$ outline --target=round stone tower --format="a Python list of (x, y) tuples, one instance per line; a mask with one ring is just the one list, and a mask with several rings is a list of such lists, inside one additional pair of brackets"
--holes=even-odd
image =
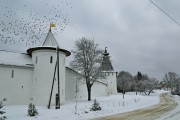
[[(65, 100), (65, 58), (71, 54), (70, 52), (64, 49), (62, 49), (58, 48), (58, 44), (53, 35), (50, 29), (45, 40), (41, 46), (28, 49), (27, 52), (29, 54), (32, 56), (32, 62), (34, 66), (33, 74), (33, 78), (31, 82), (31, 100), (34, 104), (41, 105), (48, 105), (51, 91), (52, 87), (53, 79), (54, 78), (53, 90), (52, 95), (51, 104), (54, 105), (55, 105), (55, 96), (58, 92), (58, 82), (57, 77), (58, 79), (57, 67), (59, 67), (59, 82), (60, 104), (64, 102)], [(59, 61), (57, 61), (58, 59), (56, 58), (59, 58)], [(59, 57), (56, 56), (60, 55), (59, 56)], [(59, 66), (56, 65), (60, 64), (59, 65)]]

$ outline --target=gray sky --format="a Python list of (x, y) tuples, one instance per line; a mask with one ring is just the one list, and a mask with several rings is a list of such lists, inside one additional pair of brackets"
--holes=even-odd
[[(74, 45), (74, 41), (84, 36), (87, 37), (94, 38), (97, 43), (98, 43), (103, 50), (107, 46), (110, 54), (113, 66), (116, 71), (120, 71), (124, 70), (129, 72), (133, 75), (137, 74), (138, 71), (147, 74), (151, 77), (155, 77), (161, 80), (165, 73), (171, 71), (175, 72), (180, 74), (180, 54), (178, 54), (180, 50), (180, 26), (177, 24), (158, 9), (148, 0), (71, 0), (70, 6), (72, 6), (72, 10), (69, 6), (62, 5), (65, 6), (62, 13), (65, 17), (68, 14), (69, 21), (67, 25), (65, 25), (64, 29), (57, 34), (56, 37), (61, 47), (68, 50), (72, 50)], [(152, 0), (156, 4), (169, 14), (176, 20), (180, 23), (180, 0)], [(0, 48), (3, 49), (13, 49), (21, 43), (17, 43), (10, 45), (1, 43)], [(22, 6), (28, 7), (29, 11), (31, 8), (36, 9), (37, 6), (32, 5), (38, 3), (32, 2), (32, 4), (28, 3), (23, 3)], [(38, 12), (39, 16), (46, 14), (44, 9), (48, 9), (42, 5), (38, 6), (39, 11)], [(69, 57), (66, 62), (69, 62), (73, 57)], [(52, 5), (58, 0), (55, 0), (50, 4)], [(27, 13), (23, 13), (25, 14), (20, 17), (27, 16)], [(62, 29), (57, 26), (56, 29)], [(11, 4), (11, 8), (12, 7), (16, 6)], [(20, 2), (22, 0), (15, 0)], [(8, 1), (14, 1), (12, 0), (6, 0)], [(60, 0), (65, 2), (66, 0)], [(5, 0), (0, 0), (4, 2)]]

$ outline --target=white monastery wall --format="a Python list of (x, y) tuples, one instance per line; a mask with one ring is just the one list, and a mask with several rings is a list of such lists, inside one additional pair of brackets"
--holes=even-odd
[(95, 98), (99, 96), (107, 96), (107, 84), (102, 83), (97, 81), (97, 83), (96, 81), (92, 87), (92, 97)]
[(102, 81), (107, 83), (108, 84), (107, 89), (108, 89), (107, 94), (107, 95), (116, 94), (117, 92), (117, 81), (115, 80), (117, 80), (116, 76), (116, 72), (110, 71), (106, 71), (108, 72), (103, 72), (101, 73), (105, 75), (105, 78), (101, 79)]
[(65, 83), (66, 81), (65, 86), (66, 101), (67, 100), (75, 99), (76, 97), (76, 80), (79, 78), (77, 77), (81, 75), (80, 74), (73, 70), (67, 67), (66, 68), (66, 73), (65, 71), (66, 77)]
[[(91, 89), (91, 98), (93, 99), (99, 96), (106, 96), (107, 94), (107, 85), (103, 83), (96, 81), (93, 85)], [(80, 81), (82, 82), (78, 84), (77, 99), (81, 100), (84, 99), (82, 100), (87, 100), (88, 99), (88, 95), (87, 88), (85, 80), (84, 81)]]
[(32, 79), (32, 72), (33, 68), (27, 67), (12, 66), (8, 66), (4, 65), (6, 66), (0, 66), (0, 100), (4, 99), (2, 98), (7, 98), (7, 102), (4, 104), (17, 105), (21, 104), (20, 105), (24, 104), (25, 105), (29, 104), (30, 98), (30, 82)]
[[(86, 82), (85, 83), (85, 78), (80, 74), (73, 70), (69, 68), (66, 68), (66, 100), (69, 100), (76, 99), (76, 94), (78, 100), (83, 100), (81, 99), (87, 100), (88, 96)], [(97, 82), (94, 83), (92, 87), (91, 92), (92, 98), (94, 98), (98, 96), (106, 96), (107, 94), (107, 85), (103, 83), (97, 81)], [(77, 79), (77, 83), (76, 82)], [(76, 85), (77, 84), (77, 88)]]
[[(56, 50), (44, 49), (39, 49), (32, 52), (32, 63), (28, 61), (28, 67), (21, 66), (15, 65), (0, 65), (0, 80), (3, 81), (0, 85), (0, 99), (4, 98), (8, 98), (7, 104), (28, 104), (30, 101), (37, 105), (43, 105), (47, 106), (48, 104), (51, 90), (54, 73), (56, 61), (57, 59)], [(66, 100), (76, 99), (76, 94), (78, 99), (83, 99), (87, 100), (88, 93), (87, 92), (87, 88), (85, 80), (82, 75), (75, 71), (69, 68), (65, 68), (65, 60), (66, 56), (63, 52), (59, 51), (60, 83), (60, 99), (61, 105)], [(91, 90), (92, 99), (98, 96), (104, 96), (117, 93), (116, 76), (116, 72), (103, 72), (106, 76), (106, 78), (95, 82)], [(55, 94), (58, 93), (57, 79), (57, 75), (56, 73), (51, 105), (55, 105)], [(76, 88), (76, 79), (77, 81), (77, 89)]]

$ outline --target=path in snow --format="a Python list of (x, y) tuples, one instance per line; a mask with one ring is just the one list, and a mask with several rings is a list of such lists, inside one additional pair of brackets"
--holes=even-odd
[(118, 119), (125, 120), (154, 120), (161, 117), (163, 115), (169, 111), (175, 109), (175, 108), (177, 104), (174, 100), (173, 101), (167, 93), (164, 93), (160, 95), (160, 103), (156, 105), (151, 107), (138, 110), (136, 110), (134, 111), (121, 114), (111, 116), (95, 119), (98, 120), (120, 120)]

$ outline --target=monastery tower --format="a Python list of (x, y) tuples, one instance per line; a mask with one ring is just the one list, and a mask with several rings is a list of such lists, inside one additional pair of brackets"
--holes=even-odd
[(117, 92), (117, 83), (116, 76), (117, 72), (115, 72), (111, 62), (110, 59), (109, 52), (108, 54), (106, 47), (105, 50), (103, 54), (102, 62), (101, 67), (100, 69), (103, 74), (105, 74), (105, 80), (102, 81), (106, 81), (108, 85), (107, 92), (108, 95), (112, 94), (116, 94)]
[[(58, 92), (58, 88), (57, 83), (58, 85), (57, 76), (57, 70), (55, 66), (56, 66), (57, 58), (57, 47), (59, 46), (57, 42), (52, 33), (51, 29), (49, 29), (49, 31), (47, 35), (45, 40), (40, 47), (36, 47), (28, 49), (27, 52), (29, 54), (32, 56), (32, 62), (34, 66), (33, 75), (33, 77), (31, 83), (31, 94), (31, 99), (33, 103), (40, 105), (47, 105), (50, 97), (51, 88), (52, 86), (53, 77), (55, 76), (55, 80), (51, 102), (53, 106), (55, 103), (55, 94), (59, 93)], [(60, 103), (64, 102), (65, 100), (65, 59), (67, 55), (68, 57), (71, 53), (68, 51), (67, 50), (58, 48), (59, 58), (59, 68), (60, 88)]]

